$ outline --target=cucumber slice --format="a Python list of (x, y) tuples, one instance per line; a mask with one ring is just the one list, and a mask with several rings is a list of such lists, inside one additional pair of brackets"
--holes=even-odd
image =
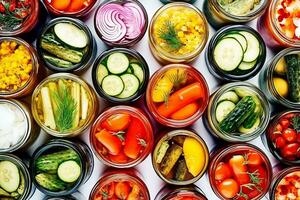
[(102, 85), (101, 85), (103, 90), (107, 95), (112, 96), (116, 96), (120, 94), (121, 94), (124, 89), (124, 84), (122, 80), (119, 76), (113, 75), (109, 75), (105, 77), (104, 77), (102, 81)]
[(256, 121), (251, 128), (245, 128), (243, 125), (239, 127), (239, 132), (245, 134), (251, 133), (253, 132), (259, 127), (260, 123), (260, 118), (257, 118)]
[(237, 103), (239, 100), (239, 98), (237, 94), (233, 91), (229, 91), (227, 92), (220, 96), (220, 97), (218, 101), (219, 102), (227, 100), (233, 102), (233, 103)]
[(130, 64), (133, 70), (134, 75), (139, 79), (139, 80), (141, 84), (144, 80), (144, 72), (141, 66), (135, 63), (131, 63), (133, 64)]
[(72, 183), (76, 181), (80, 177), (81, 173), (81, 169), (80, 165), (76, 162), (72, 160), (68, 160), (70, 161), (66, 161), (60, 164), (57, 171), (58, 177), (63, 181), (67, 183)]
[(242, 62), (244, 53), (241, 44), (234, 38), (224, 38), (219, 41), (215, 48), (213, 53), (215, 62), (222, 70), (227, 71), (232, 71), (238, 67), (241, 62)]
[(237, 87), (239, 88), (235, 88), (234, 90), (237, 95), (241, 98), (248, 96), (255, 96), (255, 93), (249, 90), (250, 89), (246, 89), (243, 87)]
[(103, 65), (101, 64), (99, 64), (97, 72), (97, 79), (99, 84), (101, 85), (104, 78), (105, 77), (108, 75), (109, 75), (107, 68)]
[(127, 56), (123, 53), (118, 52), (111, 54), (108, 58), (107, 63), (107, 67), (108, 71), (112, 73), (113, 74), (121, 74), (125, 72), (128, 69), (129, 65), (129, 60)]
[(68, 68), (73, 66), (73, 63), (59, 58), (44, 54), (43, 57), (47, 63), (48, 61), (49, 63), (58, 67), (64, 68)]
[(240, 43), (242, 47), (244, 52), (246, 52), (248, 44), (246, 39), (245, 36), (241, 35), (243, 34), (235, 33), (231, 33), (227, 35), (223, 38), (227, 38), (229, 37), (234, 38)]
[(229, 101), (225, 101), (227, 100), (220, 102), (217, 107), (216, 110), (216, 118), (219, 123), (235, 108), (235, 104), (233, 102)]
[(13, 163), (9, 161), (1, 161), (0, 164), (0, 187), (6, 191), (10, 193), (16, 191), (18, 188), (20, 184), (20, 176), (18, 167)]
[(238, 67), (238, 69), (243, 70), (249, 70), (255, 67), (255, 66), (257, 62), (257, 60), (252, 61), (254, 62), (242, 62)]
[(127, 98), (135, 94), (138, 90), (140, 84), (138, 79), (135, 75), (131, 74), (125, 74), (121, 76), (121, 78), (124, 83), (124, 89), (121, 94), (116, 97), (120, 98)]
[(54, 32), (57, 37), (64, 43), (72, 47), (77, 48), (83, 48), (87, 46), (88, 42), (88, 38), (86, 34), (83, 30), (79, 28), (75, 25), (70, 23), (64, 23), (59, 23), (54, 26)]
[(243, 61), (246, 62), (251, 62), (255, 61), (258, 57), (260, 52), (260, 45), (258, 40), (254, 35), (250, 33), (245, 31), (241, 31), (240, 34), (242, 34), (246, 38), (248, 45), (247, 49), (244, 55)]

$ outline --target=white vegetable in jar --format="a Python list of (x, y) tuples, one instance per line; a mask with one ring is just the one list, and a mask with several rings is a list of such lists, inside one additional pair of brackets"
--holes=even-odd
[(22, 139), (25, 135), (27, 130), (27, 119), (24, 113), (17, 106), (10, 103), (5, 102), (1, 102), (0, 105), (0, 149), (6, 149), (11, 147), (15, 145), (22, 140)]

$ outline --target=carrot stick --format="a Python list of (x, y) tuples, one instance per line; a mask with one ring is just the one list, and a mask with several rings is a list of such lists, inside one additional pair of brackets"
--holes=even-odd
[(197, 112), (198, 108), (199, 108), (198, 103), (194, 102), (193, 102), (189, 104), (188, 104), (182, 108), (175, 112), (171, 115), (171, 118), (175, 120), (183, 120), (188, 118), (192, 116)]
[(168, 117), (172, 114), (188, 104), (189, 104), (201, 98), (202, 96), (202, 88), (199, 82), (188, 85), (172, 94), (169, 98), (167, 103), (164, 103), (159, 106), (157, 110), (160, 115), (164, 117)]

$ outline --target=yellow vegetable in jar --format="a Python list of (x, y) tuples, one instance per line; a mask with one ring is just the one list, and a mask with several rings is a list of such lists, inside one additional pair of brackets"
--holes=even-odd
[(195, 177), (200, 174), (200, 173), (203, 169), (206, 163), (206, 157), (204, 149), (200, 142), (194, 138), (190, 137), (186, 137), (183, 144), (183, 150), (184, 156), (189, 173), (190, 173)]
[(287, 65), (284, 58), (281, 58), (277, 63), (275, 67), (275, 72), (280, 75), (284, 75), (287, 71)]
[(275, 77), (274, 79), (273, 77), (273, 82), (276, 90), (279, 94), (280, 95), (283, 97), (287, 97), (288, 95), (288, 83), (285, 79), (277, 77)]

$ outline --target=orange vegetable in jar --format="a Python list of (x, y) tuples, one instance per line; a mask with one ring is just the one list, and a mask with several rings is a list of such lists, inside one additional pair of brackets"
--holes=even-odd
[(71, 4), (70, 5), (67, 10), (70, 12), (75, 12), (80, 10), (85, 6), (86, 0), (72, 0)]
[(72, 0), (53, 0), (52, 5), (55, 9), (60, 10), (66, 10), (69, 6)]
[(175, 120), (183, 120), (188, 118), (192, 116), (197, 112), (199, 108), (198, 103), (194, 102), (192, 103), (191, 103), (185, 106), (177, 111), (171, 115), (171, 118)]

